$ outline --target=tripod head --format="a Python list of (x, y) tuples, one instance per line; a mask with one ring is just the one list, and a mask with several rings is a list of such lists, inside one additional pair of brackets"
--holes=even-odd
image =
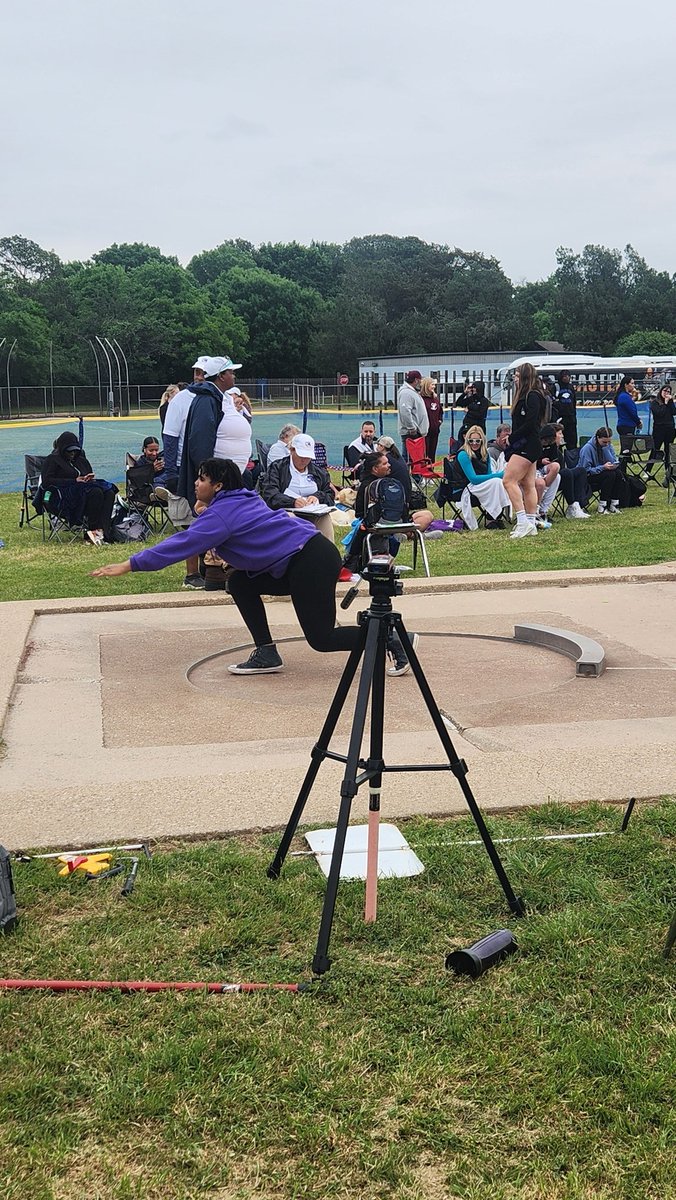
[[(362, 579), (369, 583), (369, 593), (373, 601), (373, 608), (391, 610), (391, 597), (403, 594), (403, 583), (399, 576), (400, 568), (396, 567), (394, 559), (388, 553), (376, 553), (371, 555), (361, 573)], [(347, 609), (358, 595), (359, 583), (350, 588), (341, 602), (341, 609)]]

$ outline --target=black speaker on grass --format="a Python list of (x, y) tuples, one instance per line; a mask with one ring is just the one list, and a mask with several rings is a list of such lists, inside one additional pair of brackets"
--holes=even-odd
[(518, 946), (509, 930), (499, 930), (486, 937), (468, 948), (453, 951), (447, 955), (445, 962), (446, 968), (452, 970), (459, 975), (468, 975), (473, 978), (478, 978), (490, 968), (518, 950)]

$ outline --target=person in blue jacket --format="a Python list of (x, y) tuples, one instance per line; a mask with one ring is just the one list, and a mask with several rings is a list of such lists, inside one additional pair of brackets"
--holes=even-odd
[(619, 501), (623, 488), (623, 478), (617, 457), (612, 446), (612, 432), (606, 427), (601, 427), (596, 432), (593, 438), (583, 446), (579, 453), (578, 464), (586, 469), (591, 490), (600, 492), (596, 511), (600, 514), (613, 515), (620, 511)]
[(509, 506), (510, 501), (502, 483), (504, 471), (493, 471), (493, 461), (488, 453), (485, 431), (479, 425), (473, 425), (466, 433), (463, 447), (457, 455), (457, 464), (467, 481), (466, 491), (470, 494), (465, 501), (465, 492), (461, 497), (461, 509), (464, 520), (469, 529), (477, 529), (477, 522), (472, 511), (471, 496), (475, 496), (490, 518), (487, 522), (487, 528), (504, 528), (503, 510)]
[(614, 402), (617, 412), (617, 431), (620, 438), (620, 445), (621, 451), (631, 450), (633, 446), (633, 438), (642, 427), (642, 422), (640, 418), (634, 397), (635, 391), (633, 377), (629, 375), (624, 375), (616, 391)]
[[(341, 566), (339, 551), (308, 522), (293, 519), (285, 510), (271, 510), (259, 495), (243, 487), (241, 472), (231, 460), (210, 458), (199, 465), (195, 487), (197, 503), (206, 506), (190, 527), (134, 555), (127, 561), (109, 564), (91, 572), (94, 577), (119, 576), (132, 571), (154, 571), (213, 548), (233, 569), (227, 587), (251, 634), (255, 647), (247, 662), (229, 665), (229, 672), (243, 676), (281, 672), (284, 665), (271, 635), (262, 595), (289, 595), (309, 646), (320, 652), (352, 651), (358, 643), (360, 632), (358, 626), (336, 627), (335, 588)], [(397, 660), (387, 674), (404, 674), (410, 667), (399, 642)]]

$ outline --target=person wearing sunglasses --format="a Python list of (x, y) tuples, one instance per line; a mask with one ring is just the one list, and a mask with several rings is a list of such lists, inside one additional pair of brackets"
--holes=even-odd
[(476, 498), (481, 507), (488, 515), (487, 528), (504, 528), (503, 511), (509, 504), (509, 498), (502, 483), (503, 471), (493, 471), (492, 460), (488, 453), (485, 431), (475, 424), (469, 428), (466, 434), (464, 444), (457, 456), (457, 464), (468, 483), (462, 494), (460, 503), (463, 519), (469, 529), (474, 530), (479, 526), (472, 510), (472, 497)]

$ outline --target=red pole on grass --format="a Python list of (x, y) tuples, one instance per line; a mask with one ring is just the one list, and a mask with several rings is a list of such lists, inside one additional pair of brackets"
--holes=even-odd
[(215, 994), (238, 993), (249, 993), (257, 991), (274, 990), (297, 992), (301, 990), (301, 985), (294, 983), (230, 983), (127, 981), (74, 980), (0, 979), (0, 989), (68, 991), (119, 991), (123, 993), (173, 991), (199, 991)]

